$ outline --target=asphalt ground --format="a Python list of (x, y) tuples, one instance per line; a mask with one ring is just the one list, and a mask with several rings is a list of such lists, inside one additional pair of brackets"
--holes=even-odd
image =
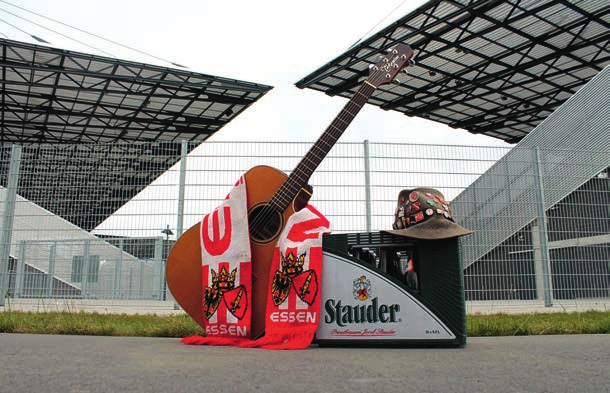
[(321, 348), (314, 346), (302, 351), (277, 351), (223, 347), (189, 346), (180, 343), (178, 339), (156, 338), (67, 336), (0, 334), (0, 393), (18, 393), (171, 392), (351, 392), (453, 392), (554, 392), (610, 392), (610, 335), (533, 336), (470, 338), (463, 348)]

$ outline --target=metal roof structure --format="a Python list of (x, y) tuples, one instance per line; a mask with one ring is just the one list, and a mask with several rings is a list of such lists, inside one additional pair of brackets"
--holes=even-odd
[(202, 142), (229, 122), (268, 91), (270, 86), (133, 62), (0, 39), (0, 58), (2, 74), (2, 113), (0, 135), (0, 143), (114, 143), (118, 142), (189, 141)]
[[(0, 130), (0, 145), (4, 147), (14, 144), (23, 145), (22, 173), (31, 175), (20, 186), (18, 193), (22, 196), (86, 230), (91, 230), (178, 161), (181, 156), (181, 141), (188, 141), (191, 149), (211, 136), (267, 93), (272, 87), (265, 85), (186, 71), (53, 48), (0, 38), (1, 105)], [(0, 149), (2, 154), (0, 173), (7, 174), (10, 149)], [(61, 201), (81, 201), (73, 207)], [(1, 186), (7, 184), (5, 179), (0, 179)]]
[(397, 43), (409, 44), (414, 50), (416, 64), (408, 68), (408, 74), (400, 85), (383, 85), (368, 102), (381, 108), (428, 119), (477, 134), (482, 134), (512, 143), (517, 143), (588, 81), (610, 63), (610, 2), (594, 0), (432, 0), (373, 35), (354, 45), (344, 53), (296, 83), (297, 87), (318, 90), (332, 96), (351, 97), (368, 75), (369, 65), (377, 63), (379, 56)]

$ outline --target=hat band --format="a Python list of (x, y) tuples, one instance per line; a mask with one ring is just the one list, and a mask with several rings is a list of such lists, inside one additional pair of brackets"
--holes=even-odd
[(442, 216), (443, 218), (447, 219), (452, 222), (454, 222), (450, 215), (446, 210), (438, 208), (435, 209), (431, 208), (426, 208), (428, 209), (419, 211), (414, 214), (405, 216), (399, 215), (405, 211), (399, 212), (398, 217), (402, 225), (402, 228), (398, 227), (395, 222), (392, 229), (402, 229), (411, 226), (426, 220), (436, 215)]

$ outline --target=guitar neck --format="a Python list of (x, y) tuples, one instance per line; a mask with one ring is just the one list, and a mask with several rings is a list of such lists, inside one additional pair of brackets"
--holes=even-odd
[(354, 95), (327, 128), (319, 139), (315, 143), (301, 160), (297, 166), (274, 195), (269, 202), (280, 211), (285, 211), (301, 189), (307, 185), (310, 178), (313, 173), (324, 159), (376, 89), (375, 85), (365, 82), (360, 87)]

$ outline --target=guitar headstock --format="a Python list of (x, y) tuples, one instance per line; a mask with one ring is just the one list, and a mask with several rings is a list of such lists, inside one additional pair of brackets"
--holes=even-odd
[(399, 44), (388, 50), (388, 53), (375, 64), (370, 67), (370, 75), (367, 81), (376, 88), (384, 84), (393, 82), (398, 73), (404, 68), (413, 57), (414, 53), (410, 46), (406, 44)]

